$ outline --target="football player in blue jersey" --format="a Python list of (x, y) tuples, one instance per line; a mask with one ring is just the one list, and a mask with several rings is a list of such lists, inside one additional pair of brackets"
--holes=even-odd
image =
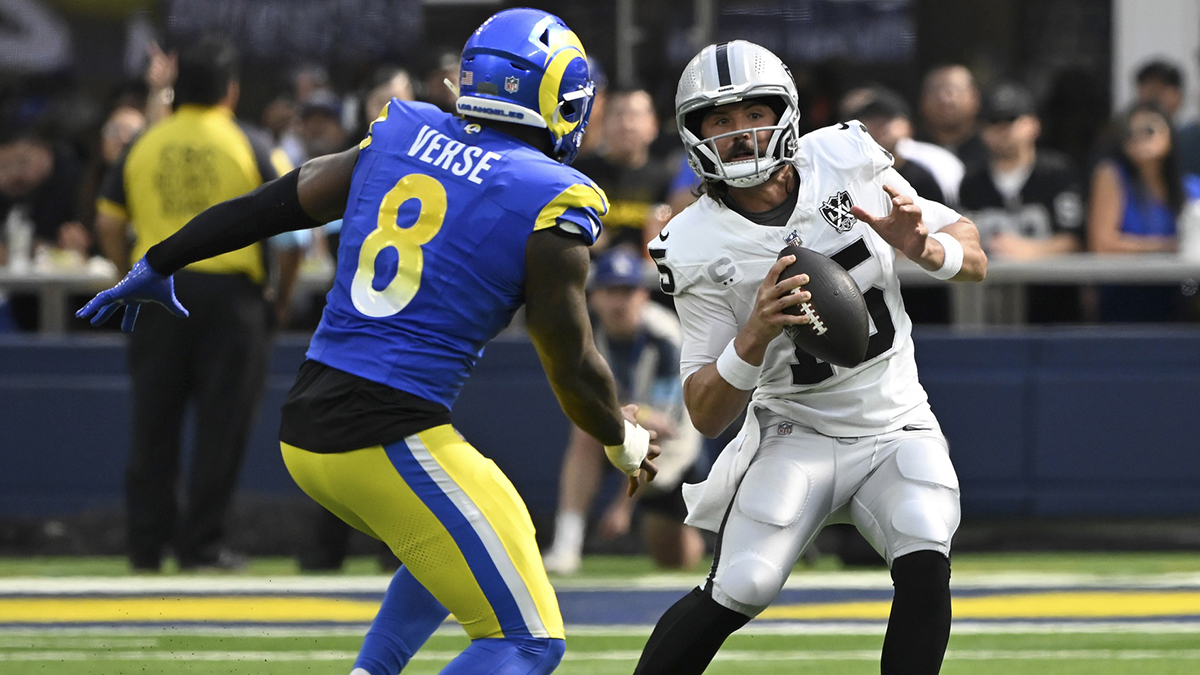
[(587, 123), (593, 91), (584, 50), (575, 34), (557, 17), (532, 9), (512, 9), (491, 16), (469, 39), (463, 50), (456, 117), (427, 104), (390, 101), (356, 149), (311, 160), (299, 169), (244, 196), (210, 208), (146, 254), (117, 286), (101, 293), (78, 312), (99, 324), (124, 306), (122, 328), (132, 331), (140, 306), (155, 302), (181, 317), (188, 313), (175, 299), (171, 275), (186, 265), (272, 235), (343, 218), (336, 276), (326, 309), (282, 412), (281, 447), (288, 470), (304, 491), (351, 525), (387, 543), (404, 565), (393, 580), (354, 667), (353, 675), (395, 675), (450, 611), (473, 641), (442, 673), (549, 673), (559, 664), (565, 645), (561, 614), (541, 561), (528, 511), (506, 477), (450, 426), (452, 405), (487, 342), (525, 305), (526, 325), (559, 402), (572, 421), (604, 444), (609, 459), (629, 477), (631, 491), (655, 474), (651, 436), (618, 406), (611, 372), (593, 344), (584, 294), (589, 246), (598, 235), (607, 197), (587, 177), (567, 166), (576, 153)]

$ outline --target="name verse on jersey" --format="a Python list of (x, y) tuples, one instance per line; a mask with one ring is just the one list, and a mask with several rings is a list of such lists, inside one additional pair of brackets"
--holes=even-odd
[(482, 173), (492, 169), (492, 162), (502, 158), (499, 154), (489, 151), (485, 152), (482, 148), (457, 141), (450, 138), (423, 124), (408, 151), (407, 155), (461, 177), (466, 176), (472, 183), (482, 184)]

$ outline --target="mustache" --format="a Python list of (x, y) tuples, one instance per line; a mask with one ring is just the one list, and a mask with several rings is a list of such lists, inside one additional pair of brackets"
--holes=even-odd
[(747, 139), (739, 138), (734, 141), (727, 154), (728, 157), (733, 157), (745, 154), (752, 156), (756, 154), (756, 145)]

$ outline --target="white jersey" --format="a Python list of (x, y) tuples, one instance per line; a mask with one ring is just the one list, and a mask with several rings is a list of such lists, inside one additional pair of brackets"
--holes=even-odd
[(799, 177), (799, 194), (794, 212), (784, 227), (758, 225), (710, 198), (702, 198), (676, 216), (648, 248), (659, 269), (663, 291), (674, 296), (684, 331), (680, 375), (684, 381), (703, 366), (714, 362), (752, 314), (758, 288), (784, 246), (793, 242), (829, 256), (848, 270), (863, 292), (872, 323), (866, 361), (857, 367), (845, 368), (825, 363), (794, 347), (787, 335), (780, 335), (768, 347), (753, 402), (828, 436), (857, 437), (887, 433), (929, 414), (926, 394), (918, 380), (911, 337), (911, 322), (904, 309), (895, 268), (896, 252), (869, 226), (849, 213), (854, 204), (874, 215), (890, 214), (891, 200), (882, 188), (885, 183), (912, 197), (922, 209), (925, 224), (932, 232), (959, 219), (959, 214), (940, 204), (919, 198), (913, 189), (892, 167), (892, 156), (876, 144), (857, 121), (820, 129), (802, 137), (795, 166)]

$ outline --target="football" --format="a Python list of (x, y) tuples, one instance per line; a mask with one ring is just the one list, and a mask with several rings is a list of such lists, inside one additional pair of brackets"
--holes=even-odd
[(809, 302), (786, 308), (784, 312), (794, 315), (808, 314), (812, 322), (807, 325), (789, 326), (786, 332), (798, 348), (823, 361), (840, 367), (854, 367), (863, 362), (867, 350), (870, 327), (868, 311), (862, 293), (849, 273), (829, 257), (801, 246), (787, 246), (779, 253), (778, 258), (793, 254), (797, 259), (781, 273), (780, 280), (807, 273), (811, 281), (802, 288), (812, 295)]

